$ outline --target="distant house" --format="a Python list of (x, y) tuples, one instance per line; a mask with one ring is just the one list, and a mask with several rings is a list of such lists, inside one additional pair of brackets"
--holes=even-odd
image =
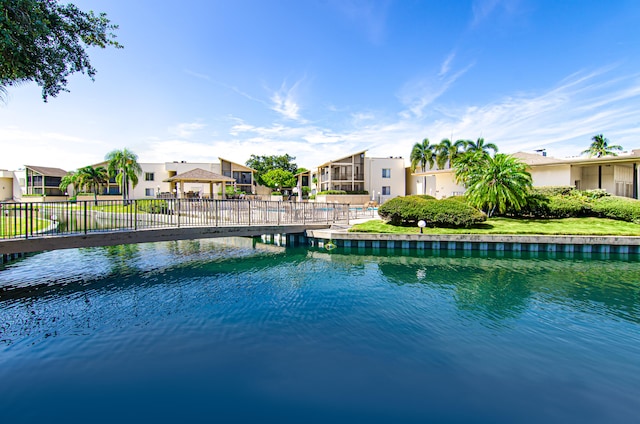
[[(131, 193), (131, 198), (146, 198), (174, 196), (180, 191), (183, 197), (196, 197), (213, 198), (222, 190), (221, 185), (233, 185), (236, 190), (248, 194), (255, 194), (254, 169), (220, 158), (220, 163), (176, 161), (161, 163), (139, 163), (143, 171), (138, 177), (138, 183)], [(213, 185), (203, 181), (178, 183), (176, 176), (195, 170), (200, 170), (232, 178), (233, 182), (225, 180), (225, 184), (217, 183)], [(120, 188), (113, 177), (104, 189), (105, 194), (120, 195)], [(95, 165), (107, 166), (107, 162)]]
[(58, 168), (25, 165), (25, 173), (23, 193), (27, 195), (64, 196), (66, 194), (58, 188), (63, 177), (67, 175), (67, 171)]
[(366, 150), (351, 155), (324, 163), (312, 171), (306, 171), (297, 175), (299, 187), (308, 186), (312, 194), (319, 192), (333, 190), (341, 190), (350, 193), (356, 193), (367, 194), (371, 200), (381, 203), (391, 198), (405, 195), (405, 168), (404, 159), (400, 157), (369, 158), (365, 156)]
[[(598, 158), (581, 157), (562, 159), (551, 157), (541, 154), (518, 152), (512, 155), (527, 164), (532, 177), (534, 187), (551, 186), (572, 186), (582, 190), (603, 189), (613, 195), (638, 199), (638, 187), (640, 156), (640, 148), (629, 153)], [(454, 173), (451, 168), (439, 170), (434, 169), (409, 173), (409, 183), (407, 189), (407, 194), (429, 194), (437, 198), (443, 198), (464, 193), (465, 188), (455, 183)]]

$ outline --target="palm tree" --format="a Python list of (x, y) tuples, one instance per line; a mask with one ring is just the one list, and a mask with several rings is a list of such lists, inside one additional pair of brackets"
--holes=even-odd
[(470, 151), (483, 152), (489, 155), (489, 150), (493, 150), (494, 155), (498, 152), (498, 146), (493, 143), (485, 143), (484, 138), (478, 138), (476, 142), (468, 141), (466, 143), (466, 151)]
[(77, 175), (78, 184), (82, 186), (86, 189), (87, 187), (94, 195), (94, 201), (97, 206), (97, 196), (100, 186), (108, 181), (108, 174), (107, 169), (101, 166), (96, 167), (86, 166), (78, 170)]
[(496, 210), (503, 214), (509, 207), (519, 211), (526, 203), (529, 191), (532, 187), (532, 179), (523, 162), (509, 155), (503, 154), (497, 154), (493, 157), (488, 157), (486, 161), (482, 166), (477, 168), (469, 174), (466, 196), (470, 204), (485, 211), (490, 218)]
[[(436, 160), (436, 146), (431, 144), (427, 137), (421, 143), (419, 142), (414, 145), (410, 154), (411, 166), (411, 171), (414, 172), (419, 164), (423, 173), (427, 170), (426, 165), (429, 164), (429, 169), (433, 168), (433, 166)], [(426, 194), (426, 176), (424, 176), (423, 194)]]
[(105, 158), (108, 162), (107, 168), (109, 177), (115, 177), (116, 181), (119, 185), (123, 196), (123, 200), (126, 204), (129, 192), (129, 183), (131, 183), (134, 189), (138, 182), (138, 175), (142, 174), (142, 170), (138, 162), (138, 156), (134, 153), (126, 148), (122, 150), (115, 150), (108, 153)]
[(66, 194), (67, 190), (69, 186), (73, 186), (73, 191), (76, 192), (78, 191), (78, 176), (76, 172), (72, 171), (61, 178), (61, 181), (59, 185), (59, 189)]
[(609, 140), (601, 134), (593, 136), (591, 141), (593, 141), (588, 149), (584, 150), (581, 154), (587, 154), (591, 157), (595, 156), (599, 158), (603, 156), (618, 156), (613, 150), (620, 151), (624, 149), (619, 145), (609, 145)]
[(462, 149), (467, 145), (467, 141), (463, 140), (459, 140), (452, 142), (448, 139), (444, 138), (436, 147), (437, 154), (436, 161), (437, 165), (439, 169), (444, 169), (448, 161), (450, 168), (453, 162), (460, 154)]

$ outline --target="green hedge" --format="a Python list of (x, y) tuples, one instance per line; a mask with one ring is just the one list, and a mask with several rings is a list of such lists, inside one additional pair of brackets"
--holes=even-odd
[(602, 197), (593, 201), (591, 206), (592, 210), (597, 216), (640, 224), (640, 202), (639, 200), (622, 197), (612, 196), (608, 197)]
[(419, 220), (424, 220), (428, 227), (468, 227), (486, 221), (486, 215), (480, 211), (465, 203), (454, 199), (447, 199), (439, 200), (424, 198), (424, 196), (408, 196), (404, 197), (397, 197), (386, 202), (378, 208), (378, 213), (384, 220), (393, 225), (412, 226), (416, 226)]
[(516, 217), (525, 217), (546, 219), (555, 218), (582, 217), (600, 217), (626, 221), (640, 224), (640, 201), (624, 197), (612, 196), (602, 189), (581, 191), (571, 187), (542, 187), (533, 189), (524, 208), (518, 211), (509, 210), (505, 215)]

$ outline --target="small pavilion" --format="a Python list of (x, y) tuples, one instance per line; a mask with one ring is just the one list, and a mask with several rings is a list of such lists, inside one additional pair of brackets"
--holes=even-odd
[(201, 169), (202, 168), (196, 168), (163, 180), (163, 182), (168, 182), (175, 185), (177, 198), (184, 198), (184, 183), (209, 183), (209, 192), (213, 199), (213, 184), (223, 184), (222, 195), (223, 199), (226, 198), (226, 186), (235, 184), (235, 179), (219, 174)]

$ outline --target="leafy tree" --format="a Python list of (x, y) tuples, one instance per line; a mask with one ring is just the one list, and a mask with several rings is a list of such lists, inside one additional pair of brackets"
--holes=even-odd
[[(411, 166), (411, 171), (414, 172), (419, 164), (423, 172), (427, 171), (426, 165), (429, 164), (429, 169), (432, 168), (436, 160), (436, 146), (431, 144), (427, 137), (421, 142), (415, 143), (410, 154)], [(426, 194), (426, 176), (424, 176), (423, 194)]]
[(77, 177), (78, 184), (86, 189), (88, 188), (94, 195), (94, 201), (97, 206), (97, 195), (100, 188), (103, 184), (107, 183), (109, 178), (107, 169), (101, 166), (95, 167), (87, 166), (79, 169), (76, 175)]
[(118, 184), (119, 184), (124, 201), (126, 202), (129, 196), (129, 183), (131, 182), (134, 188), (138, 183), (138, 176), (143, 172), (138, 162), (138, 156), (134, 153), (126, 148), (122, 150), (114, 150), (108, 153), (105, 158), (108, 162), (107, 169), (109, 178), (115, 177)]
[(450, 166), (456, 158), (461, 154), (461, 152), (467, 144), (468, 142), (464, 140), (459, 140), (452, 142), (448, 139), (444, 138), (436, 147), (436, 163), (439, 169), (444, 169), (448, 161)]
[(484, 138), (478, 138), (476, 142), (470, 141), (466, 141), (466, 150), (464, 151), (470, 152), (468, 151), (475, 152), (484, 152), (490, 155), (489, 150), (493, 150), (494, 154), (498, 152), (498, 146), (493, 143), (485, 143)]
[(619, 145), (609, 145), (609, 140), (601, 134), (592, 137), (592, 142), (588, 149), (584, 150), (581, 154), (587, 154), (591, 157), (595, 156), (599, 158), (603, 156), (617, 156), (614, 150), (620, 151), (624, 149)]
[(249, 161), (248, 159), (245, 165), (256, 170), (255, 179), (258, 184), (268, 186), (262, 177), (270, 170), (278, 169), (288, 171), (295, 175), (298, 170), (298, 166), (294, 163), (295, 157), (291, 156), (287, 154), (278, 156), (277, 155), (265, 156), (258, 156), (251, 154)]
[(6, 98), (6, 87), (32, 80), (42, 87), (42, 97), (45, 102), (49, 96), (55, 97), (62, 91), (66, 91), (67, 77), (76, 72), (85, 73), (93, 80), (96, 73), (85, 50), (88, 46), (104, 48), (108, 46), (122, 48), (112, 31), (118, 29), (117, 25), (111, 24), (105, 13), (83, 12), (72, 4), (60, 5), (57, 0), (0, 0), (2, 11), (0, 18), (0, 98)]
[(467, 184), (466, 198), (470, 204), (485, 211), (490, 218), (496, 210), (502, 214), (509, 208), (518, 211), (526, 204), (529, 193), (532, 187), (532, 177), (526, 170), (526, 165), (518, 159), (506, 154), (497, 154), (493, 157), (487, 156), (485, 161), (470, 169), (466, 180)]
[(266, 172), (262, 177), (265, 183), (264, 185), (273, 189), (278, 189), (294, 187), (296, 184), (296, 179), (293, 173), (287, 170), (277, 169), (273, 169)]

